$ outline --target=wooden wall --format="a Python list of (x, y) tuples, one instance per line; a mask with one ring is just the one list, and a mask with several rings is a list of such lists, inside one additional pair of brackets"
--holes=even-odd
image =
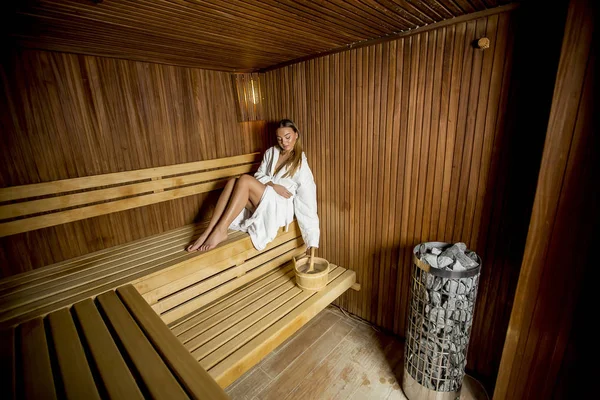
[(560, 60), (533, 210), (517, 289), (503, 353), (494, 399), (587, 399), (599, 397), (594, 383), (600, 372), (600, 368), (596, 360), (599, 355), (596, 330), (591, 327), (591, 321), (597, 313), (597, 291), (595, 251), (600, 223), (600, 190), (598, 185), (600, 141), (597, 107), (599, 98), (598, 59), (598, 32), (594, 30), (599, 9), (597, 3), (590, 0), (570, 0)]
[[(563, 37), (559, 18), (519, 17), (528, 8), (524, 5), (518, 10), (428, 30), (376, 45), (346, 51), (267, 72), (264, 76), (267, 122), (237, 123), (231, 76), (227, 73), (106, 58), (23, 49), (3, 54), (0, 66), (0, 94), (2, 146), (0, 156), (0, 185), (8, 186), (194, 161), (264, 150), (272, 143), (270, 123), (286, 116), (297, 121), (317, 183), (322, 233), (319, 255), (357, 271), (362, 290), (345, 294), (337, 302), (351, 312), (403, 336), (413, 245), (428, 240), (463, 241), (482, 256), (483, 265), (467, 368), (490, 389), (495, 382), (521, 265), (549, 112), (558, 56), (551, 44)], [(206, 216), (216, 198), (189, 198), (0, 239), (1, 275), (6, 276), (167, 230)], [(474, 39), (488, 36), (493, 46), (484, 52), (470, 47)], [(532, 45), (526, 39), (546, 28), (544, 39)]]
[[(403, 336), (405, 329), (412, 249), (417, 243), (435, 240), (451, 242), (462, 241), (481, 255), (483, 265), (467, 368), (492, 389), (499, 364), (523, 250), (541, 152), (548, 102), (540, 101), (531, 106), (532, 93), (551, 95), (541, 78), (554, 73), (551, 54), (529, 49), (536, 57), (530, 65), (545, 61), (544, 72), (529, 70), (528, 85), (515, 94), (514, 76), (524, 76), (529, 64), (522, 65), (519, 72), (514, 67), (516, 13), (503, 13), (427, 31), (384, 43), (326, 56), (266, 72), (267, 115), (273, 122), (285, 116), (295, 120), (303, 133), (301, 137), (317, 182), (322, 234), (319, 255), (356, 271), (362, 291), (345, 293), (337, 303), (356, 315)], [(527, 119), (539, 124), (525, 132), (514, 119), (528, 102), (530, 106)], [(472, 48), (472, 41), (484, 36), (491, 40), (491, 47), (484, 51)]]
[[(0, 98), (2, 142), (0, 153), (0, 186), (10, 186), (174, 164), (261, 151), (267, 146), (264, 122), (242, 123), (237, 122), (235, 100), (230, 73), (79, 55), (31, 50), (16, 50), (4, 54), (0, 69)], [(1, 239), (0, 255), (1, 277), (10, 275), (177, 227), (203, 217), (214, 201), (205, 202), (206, 194), (169, 202), (13, 236)]]

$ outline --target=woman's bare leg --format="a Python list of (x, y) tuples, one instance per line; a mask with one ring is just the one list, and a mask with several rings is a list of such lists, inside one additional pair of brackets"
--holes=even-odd
[(197, 240), (191, 245), (187, 247), (187, 251), (191, 252), (197, 250), (206, 240), (214, 228), (221, 217), (226, 208), (227, 204), (228, 204), (236, 182), (238, 178), (230, 178), (219, 197), (212, 216), (207, 227)]
[(199, 248), (200, 251), (206, 251), (215, 247), (227, 237), (227, 229), (236, 217), (249, 202), (256, 209), (264, 192), (266, 186), (250, 175), (243, 175), (238, 179), (236, 183), (228, 205), (221, 217), (204, 243)]

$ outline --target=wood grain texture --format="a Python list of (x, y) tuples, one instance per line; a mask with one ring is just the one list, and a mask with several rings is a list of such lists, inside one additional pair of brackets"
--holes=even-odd
[(137, 322), (171, 370), (183, 384), (188, 394), (197, 399), (219, 399), (224, 400), (228, 398), (223, 391), (209, 375), (186, 350), (160, 318), (150, 307), (133, 286), (127, 285), (116, 290), (124, 303)]
[(291, 1), (247, 1), (227, 2), (215, 0), (205, 1), (178, 1), (94, 2), (44, 0), (4, 6), (8, 21), (6, 28), (10, 41), (18, 46), (72, 53), (84, 54), (226, 71), (251, 71), (330, 51), (356, 46), (369, 40), (378, 40), (417, 28), (478, 12), (495, 12), (494, 8), (512, 1), (473, 1), (435, 0), (414, 2), (408, 1), (331, 1), (327, 2)]
[[(120, 287), (118, 295), (113, 291), (105, 292), (95, 300), (87, 299), (65, 308), (49, 313), (45, 318), (35, 318), (18, 325), (15, 329), (2, 332), (2, 343), (3, 367), (7, 367), (3, 372), (3, 398), (62, 399), (120, 399), (124, 398), (139, 399), (150, 397), (158, 399), (225, 399), (229, 398), (204, 369), (198, 364), (131, 285)], [(9, 382), (16, 377), (17, 384)]]
[(87, 398), (100, 400), (100, 396), (87, 361), (82, 344), (78, 335), (76, 327), (68, 308), (65, 308), (49, 314), (47, 319), (50, 333), (51, 331), (52, 341), (58, 367), (58, 371), (53, 371), (56, 375), (60, 376), (62, 381), (66, 399), (72, 399)]
[(583, 360), (593, 359), (597, 353), (594, 348), (583, 345), (594, 343), (595, 336), (585, 324), (594, 311), (593, 263), (589, 252), (581, 249), (592, 249), (597, 241), (597, 227), (600, 220), (597, 155), (599, 150), (597, 109), (598, 93), (597, 37), (595, 18), (599, 10), (597, 4), (588, 0), (570, 0), (543, 156), (525, 250), (494, 396), (498, 399), (527, 398), (590, 398), (595, 396), (593, 385), (581, 385), (580, 382), (591, 382), (598, 373), (598, 366), (583, 367)]
[(144, 397), (122, 354), (119, 349), (93, 300), (87, 299), (75, 304), (72, 309), (80, 325), (80, 336), (86, 342), (90, 356), (97, 370), (98, 378), (103, 384), (106, 395), (112, 399), (124, 398), (137, 399), (143, 399)]
[[(514, 151), (506, 147), (515, 135), (504, 125), (511, 81), (515, 24), (513, 12), (499, 14), (427, 31), (397, 40), (335, 54), (274, 70), (265, 73), (266, 112), (269, 119), (291, 118), (298, 124), (309, 163), (315, 176), (322, 233), (319, 256), (355, 271), (362, 290), (346, 292), (336, 303), (359, 316), (400, 335), (404, 333), (409, 292), (408, 277), (412, 267), (411, 252), (416, 243), (435, 240), (451, 242), (463, 241), (483, 257), (480, 299), (485, 307), (477, 306), (473, 336), (482, 338), (469, 352), (468, 368), (493, 381), (500, 361), (502, 344), (519, 266), (519, 244), (524, 245), (526, 225), (517, 226), (521, 231), (508, 232), (505, 224), (512, 212), (523, 213), (531, 203), (533, 194), (517, 199), (509, 208), (493, 200), (509, 193), (517, 193), (498, 164), (500, 158), (513, 156)], [(476, 49), (471, 44), (481, 35), (490, 38), (492, 46), (484, 51)], [(495, 261), (489, 249), (491, 245), (507, 253)], [(509, 275), (509, 280), (498, 289), (495, 274)], [(503, 181), (504, 195), (494, 188)], [(526, 168), (538, 169), (534, 159)], [(494, 341), (485, 340), (492, 331)], [(489, 223), (497, 215), (501, 221)], [(489, 314), (486, 309), (491, 309), (499, 314)]]
[(137, 323), (133, 316), (128, 311), (115, 292), (111, 291), (100, 295), (97, 299), (99, 305), (107, 320), (111, 325), (125, 352), (136, 369), (143, 384), (153, 398), (170, 398), (185, 399), (189, 398), (184, 389), (177, 380), (177, 376), (173, 375), (159, 353)]
[[(265, 122), (237, 122), (234, 91), (230, 74), (226, 73), (104, 58), (29, 50), (20, 50), (4, 55), (0, 68), (0, 104), (5, 111), (1, 116), (4, 144), (0, 151), (0, 187), (24, 185), (186, 163), (245, 154), (266, 149), (268, 145)], [(206, 219), (216, 201), (218, 191), (121, 212), (2, 238), (0, 247), (1, 273), (4, 277), (179, 227), (198, 219)]]
[[(227, 179), (237, 177), (245, 173), (252, 173), (256, 170), (255, 165), (247, 165), (242, 167), (228, 168), (214, 172), (193, 174), (184, 177), (163, 179), (153, 179), (149, 182), (132, 184), (110, 189), (102, 189), (92, 192), (69, 194), (58, 197), (5, 206), (3, 210), (25, 218), (3, 222), (0, 226), (0, 237), (8, 236), (95, 217), (164, 202), (220, 189), (225, 186)], [(197, 181), (217, 177), (221, 179), (202, 182)], [(52, 211), (53, 213), (40, 215), (36, 212)], [(38, 215), (25, 215), (30, 213)]]
[(22, 386), (19, 391), (22, 397), (28, 399), (54, 399), (58, 398), (57, 390), (53, 376), (48, 342), (44, 326), (44, 320), (41, 318), (36, 318), (22, 324), (19, 328), (20, 338), (19, 358), (21, 362), (20, 369), (17, 374), (20, 378)]

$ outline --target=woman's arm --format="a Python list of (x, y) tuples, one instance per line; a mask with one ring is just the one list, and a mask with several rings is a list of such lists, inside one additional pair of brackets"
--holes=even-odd
[(254, 176), (257, 180), (264, 184), (266, 184), (272, 180), (271, 176), (269, 174), (269, 165), (272, 158), (272, 147), (266, 151), (264, 155), (261, 163), (259, 167)]
[(273, 183), (272, 178), (269, 174), (269, 169), (271, 161), (273, 157), (273, 148), (269, 148), (265, 153), (262, 161), (259, 167), (254, 176), (258, 181), (268, 186), (272, 186), (276, 193), (285, 198), (290, 198), (292, 195), (284, 186)]
[(292, 195), (285, 186), (273, 183), (271, 180), (270, 182), (266, 183), (267, 186), (271, 186), (275, 191), (277, 194), (287, 199), (291, 197)]
[(313, 175), (308, 165), (306, 158), (303, 158), (301, 167), (296, 174), (300, 174), (299, 179), (299, 184), (294, 201), (294, 209), (296, 218), (300, 227), (303, 239), (308, 248), (314, 247), (318, 249), (320, 236), (319, 220), (317, 212), (316, 186)]

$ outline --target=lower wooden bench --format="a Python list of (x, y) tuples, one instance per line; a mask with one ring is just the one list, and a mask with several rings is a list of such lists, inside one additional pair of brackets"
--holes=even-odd
[(154, 273), (177, 266), (185, 266), (192, 269), (211, 263), (216, 259), (221, 260), (236, 256), (241, 252), (252, 248), (252, 244), (247, 234), (231, 231), (227, 239), (211, 252), (205, 253), (189, 253), (184, 250), (205, 229), (205, 224), (193, 224), (135, 241), (96, 252), (0, 280), (0, 327), (12, 326), (35, 317), (44, 315), (61, 308), (143, 278)]
[(224, 399), (229, 398), (216, 383), (181, 344), (139, 294), (130, 284), (98, 296), (95, 300), (87, 299), (49, 314), (44, 318), (38, 317), (6, 330), (2, 334), (3, 398), (67, 399), (141, 399), (149, 397), (156, 399)]
[(304, 291), (296, 286), (293, 265), (289, 262), (170, 324), (170, 328), (200, 364), (223, 388), (229, 385), (294, 333), (319, 312), (325, 308), (340, 295), (354, 284), (356, 279), (355, 272), (331, 264), (328, 287), (318, 292)]
[(282, 231), (261, 253), (252, 247), (219, 256), (213, 255), (210, 263), (192, 265), (176, 265), (139, 279), (133, 285), (198, 361), (222, 387), (226, 387), (291, 335), (345, 291), (355, 285), (356, 277), (354, 272), (332, 264), (327, 287), (319, 292), (304, 291), (297, 287), (291, 263), (292, 257), (306, 252), (298, 225), (294, 222), (287, 231)]
[[(179, 384), (181, 388), (168, 384), (174, 392), (194, 397), (201, 388), (194, 389), (192, 377), (181, 372), (189, 368), (204, 381), (209, 376), (214, 385), (225, 387), (239, 377), (355, 283), (355, 273), (332, 264), (327, 287), (319, 292), (308, 292), (296, 287), (291, 258), (306, 251), (298, 225), (294, 222), (287, 231), (282, 229), (264, 251), (255, 250), (247, 233), (232, 232), (217, 248), (205, 253), (187, 253), (184, 248), (202, 228), (187, 227), (4, 280), (0, 285), (0, 320), (5, 329), (6, 343), (14, 344), (2, 350), (13, 362), (8, 385), (21, 391), (34, 391), (30, 397), (43, 398), (36, 390), (52, 393), (68, 393), (79, 390), (113, 398), (129, 392), (161, 398), (163, 387), (153, 387), (154, 383), (165, 380)], [(121, 366), (113, 368), (102, 367), (107, 356)], [(185, 366), (176, 368), (169, 363), (174, 359), (185, 360)]]

